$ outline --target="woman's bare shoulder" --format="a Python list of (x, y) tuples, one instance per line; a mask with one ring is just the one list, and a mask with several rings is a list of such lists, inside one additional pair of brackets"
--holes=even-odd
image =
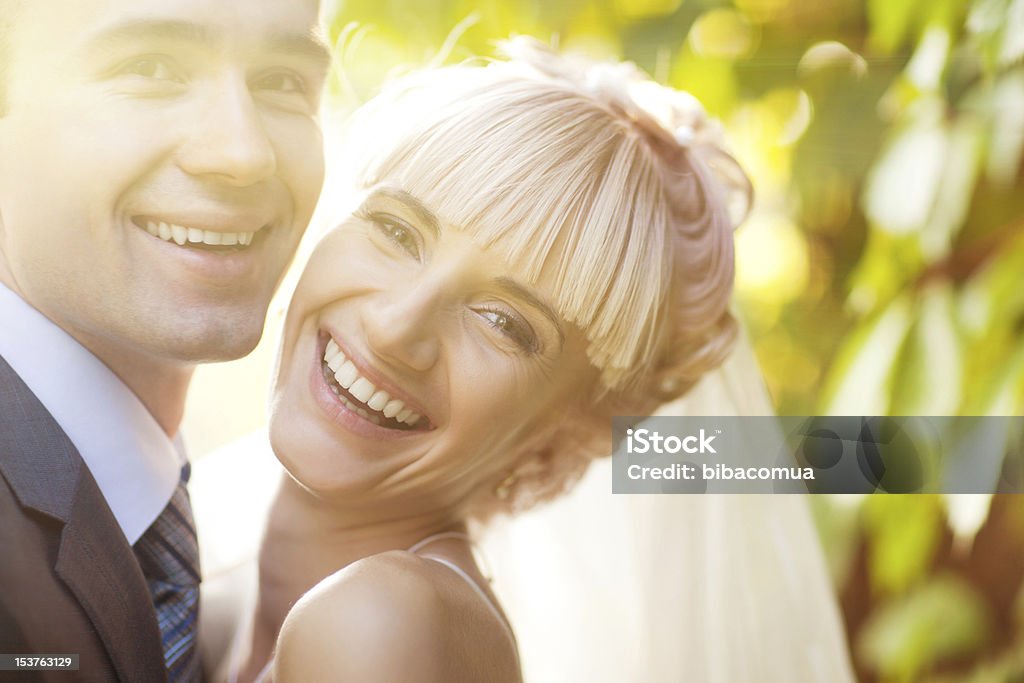
[[(506, 653), (494, 653), (488, 644), (501, 649), (503, 633), (483, 601), (467, 599), (466, 587), (456, 584), (463, 580), (439, 564), (405, 551), (391, 551), (360, 560), (322, 581), (295, 605), (283, 625), (278, 642), (274, 673), (275, 682), (339, 679), (389, 681), (452, 682), (478, 680), (482, 668), (491, 669), (506, 660), (515, 666), (514, 651), (504, 638)], [(498, 671), (490, 670), (491, 680), (506, 679)], [(518, 680), (518, 671), (508, 680)]]
[(403, 551), (393, 551), (363, 559), (328, 577), (301, 598), (290, 612), (278, 637), (274, 681), (347, 679), (391, 681), (408, 680), (411, 667), (424, 676), (415, 680), (434, 681), (429, 672), (437, 665), (438, 631), (443, 622), (443, 609), (439, 593), (419, 564), (423, 560)]

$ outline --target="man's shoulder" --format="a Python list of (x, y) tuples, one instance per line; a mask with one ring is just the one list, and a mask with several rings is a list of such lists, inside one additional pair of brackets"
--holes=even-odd
[(74, 446), (57, 422), (13, 369), (0, 356), (0, 474), (21, 504), (64, 521), (71, 515), (71, 506), (84, 468), (82, 460)]

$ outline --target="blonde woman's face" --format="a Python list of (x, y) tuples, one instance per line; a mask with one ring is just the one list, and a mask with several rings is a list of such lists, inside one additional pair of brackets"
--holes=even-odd
[(277, 454), (294, 477), (311, 489), (353, 503), (364, 493), (369, 501), (399, 500), (422, 509), (449, 507), (504, 476), (565, 415), (573, 400), (589, 388), (596, 375), (586, 358), (584, 336), (555, 313), (543, 277), (538, 285), (530, 285), (498, 249), (479, 246), (471, 234), (447, 223), (417, 198), (385, 186), (371, 191), (357, 212), (322, 241), (311, 259), (294, 296), (287, 319), (272, 407), (271, 434)]

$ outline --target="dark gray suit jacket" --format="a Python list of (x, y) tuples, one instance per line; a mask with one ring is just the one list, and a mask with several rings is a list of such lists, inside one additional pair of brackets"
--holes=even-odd
[(134, 554), (79, 453), (64, 432), (9, 365), (0, 357), (0, 654), (79, 654), (79, 671), (28, 675), (0, 673), (2, 680), (21, 680), (144, 683), (166, 681), (160, 635), (151, 598)]

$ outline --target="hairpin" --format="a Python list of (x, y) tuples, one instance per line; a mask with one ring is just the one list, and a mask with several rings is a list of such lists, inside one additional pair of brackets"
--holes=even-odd
[(690, 125), (684, 125), (675, 129), (673, 134), (676, 142), (683, 147), (689, 147), (696, 141), (696, 134), (694, 128)]

